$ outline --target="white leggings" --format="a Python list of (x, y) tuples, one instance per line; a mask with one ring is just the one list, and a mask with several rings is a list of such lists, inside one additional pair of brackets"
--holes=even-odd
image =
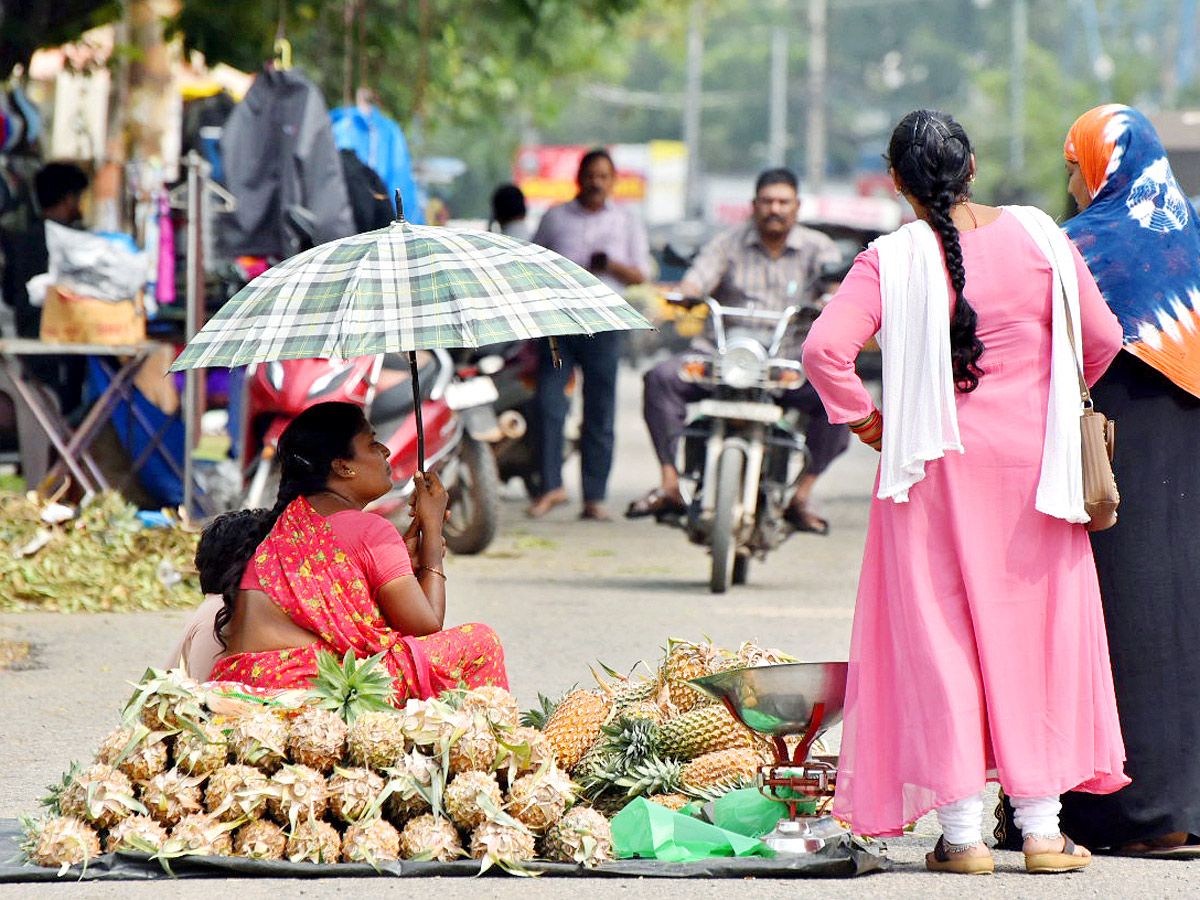
[[(961, 845), (979, 843), (982, 839), (983, 794), (981, 793), (940, 807), (936, 811), (946, 844)], [(1035, 798), (1010, 798), (1014, 811), (1014, 820), (1024, 836), (1035, 836), (1053, 837), (1059, 834), (1059, 813), (1061, 809), (1060, 799), (1056, 796)]]

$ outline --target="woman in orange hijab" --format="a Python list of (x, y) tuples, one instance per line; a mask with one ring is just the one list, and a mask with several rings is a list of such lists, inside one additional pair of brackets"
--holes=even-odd
[(1123, 498), (1116, 527), (1092, 535), (1131, 785), (1110, 796), (1064, 794), (1061, 826), (1086, 844), (1144, 856), (1200, 857), (1200, 690), (1200, 518), (1200, 314), (1200, 228), (1196, 214), (1175, 179), (1160, 140), (1146, 117), (1128, 106), (1109, 104), (1086, 112), (1072, 127), (1064, 145), (1070, 191), (1081, 211), (1065, 225), (1124, 330), (1124, 349), (1092, 390), (1097, 408), (1117, 421), (1115, 473)]

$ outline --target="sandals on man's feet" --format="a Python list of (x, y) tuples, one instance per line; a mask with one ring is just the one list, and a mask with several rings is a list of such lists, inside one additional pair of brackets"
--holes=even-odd
[(927, 870), (934, 872), (975, 875), (994, 874), (995, 862), (991, 855), (977, 856), (948, 852), (944, 836), (940, 836), (932, 852), (925, 856)]
[(1075, 855), (1076, 845), (1069, 837), (1063, 834), (1064, 846), (1062, 851), (1057, 852), (1025, 854), (1025, 865), (1027, 873), (1038, 874), (1056, 874), (1077, 870), (1085, 867), (1091, 863), (1091, 857)]
[(625, 517), (632, 519), (653, 516), (657, 517), (673, 514), (685, 514), (687, 509), (685, 504), (669, 495), (659, 488), (655, 488), (640, 498), (630, 503), (625, 513)]

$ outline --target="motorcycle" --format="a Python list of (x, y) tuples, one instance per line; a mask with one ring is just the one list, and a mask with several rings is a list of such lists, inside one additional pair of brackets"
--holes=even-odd
[[(712, 387), (712, 396), (697, 402), (682, 434), (683, 462), (679, 472), (685, 483), (686, 515), (662, 516), (658, 521), (683, 528), (692, 542), (711, 549), (710, 590), (718, 594), (747, 581), (750, 561), (778, 548), (793, 532), (783, 516), (811, 457), (795, 421), (796, 411), (785, 412), (776, 399), (783, 393), (800, 389), (807, 382), (799, 362), (779, 356), (794, 324), (806, 329), (819, 311), (812, 305), (792, 305), (781, 312), (723, 305), (710, 298), (701, 302), (672, 293), (667, 301), (683, 308), (706, 306), (716, 346), (713, 355), (686, 355), (680, 373), (686, 380)], [(831, 269), (816, 280), (837, 278)]]
[[(370, 506), (402, 528), (408, 524), (407, 505), (417, 465), (417, 435), (407, 357), (401, 354), (383, 354), (339, 361), (319, 359), (275, 361), (253, 365), (247, 368), (240, 439), (240, 458), (245, 461), (243, 506), (256, 507), (270, 504), (279, 482), (275, 456), (280, 435), (296, 415), (314, 404), (329, 401), (351, 402), (362, 406), (380, 441), (388, 447), (395, 488)], [(449, 353), (441, 349), (420, 353), (418, 370), (426, 445), (426, 469), (437, 473), (447, 488), (451, 516), (444, 529), (447, 545), (454, 553), (471, 554), (483, 551), (494, 538), (499, 515), (499, 475), (488, 442), (500, 437), (493, 405), (498, 393), (487, 376), (459, 377)]]

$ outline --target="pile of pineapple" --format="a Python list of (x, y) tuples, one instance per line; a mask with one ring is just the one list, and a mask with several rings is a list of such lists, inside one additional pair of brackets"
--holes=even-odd
[(596, 675), (597, 689), (572, 691), (555, 705), (542, 696), (543, 710), (527, 715), (525, 722), (539, 726), (552, 747), (556, 763), (577, 781), (582, 801), (609, 814), (620, 809), (638, 795), (676, 810), (693, 801), (709, 799), (753, 783), (760, 765), (775, 760), (769, 739), (746, 728), (710, 695), (688, 683), (691, 679), (731, 669), (796, 661), (792, 656), (748, 642), (735, 650), (723, 649), (710, 642), (669, 640), (658, 666), (646, 677), (622, 677), (607, 669), (607, 678)]
[(547, 735), (520, 725), (517, 703), (507, 691), (492, 687), (448, 692), (435, 699), (391, 707), (392, 679), (376, 667), (379, 657), (359, 662), (350, 654), (342, 661), (324, 653), (312, 692), (278, 700), (294, 706), (269, 705), (209, 692), (181, 672), (148, 671), (125, 710), (124, 723), (103, 740), (91, 765), (74, 767), (43, 802), (50, 811), (38, 821), (27, 819), (25, 853), (30, 862), (64, 869), (115, 849), (142, 851), (164, 862), (184, 855), (232, 855), (263, 860), (378, 863), (396, 859), (449, 860), (467, 856), (514, 870), (535, 857), (591, 865), (613, 858), (609, 820), (588, 806), (576, 805), (576, 786), (556, 762)]

